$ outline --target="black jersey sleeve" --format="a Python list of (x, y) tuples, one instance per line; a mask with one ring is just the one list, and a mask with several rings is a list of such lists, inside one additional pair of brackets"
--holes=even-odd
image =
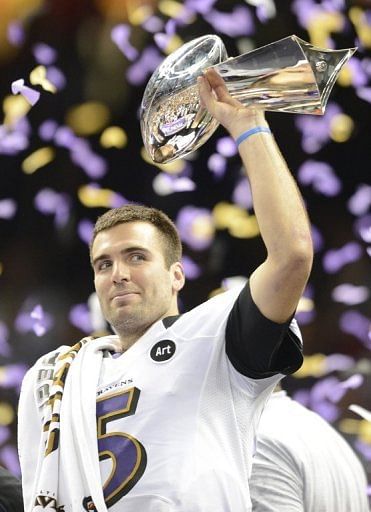
[(14, 476), (4, 468), (0, 467), (0, 512), (24, 512), (22, 495), (21, 482)]
[(275, 323), (264, 316), (255, 304), (251, 296), (249, 282), (247, 282), (236, 301), (228, 318), (226, 329), (226, 353), (233, 367), (241, 374), (256, 379), (266, 378), (278, 373), (290, 374), (299, 369), (303, 361), (301, 340), (289, 327), (291, 319), (282, 324)]

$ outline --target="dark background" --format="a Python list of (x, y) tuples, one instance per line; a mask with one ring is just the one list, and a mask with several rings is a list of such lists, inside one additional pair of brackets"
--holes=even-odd
[[(14, 217), (0, 219), (0, 463), (19, 473), (16, 451), (16, 409), (20, 382), (24, 373), (40, 355), (62, 344), (72, 344), (87, 332), (72, 323), (70, 309), (80, 303), (84, 309), (93, 288), (87, 245), (77, 234), (80, 220), (94, 221), (107, 208), (97, 207), (89, 208), (78, 199), (79, 187), (93, 182), (120, 194), (130, 201), (148, 204), (164, 210), (175, 220), (184, 207), (190, 205), (211, 211), (221, 201), (232, 202), (233, 191), (243, 175), (238, 156), (226, 157), (227, 170), (219, 179), (208, 167), (209, 157), (215, 153), (218, 140), (226, 135), (222, 128), (188, 161), (190, 177), (195, 184), (195, 190), (160, 196), (153, 190), (153, 181), (161, 170), (143, 160), (138, 111), (150, 71), (135, 85), (127, 79), (127, 73), (148, 47), (155, 47), (161, 59), (167, 55), (157, 45), (153, 34), (132, 20), (134, 11), (147, 6), (169, 32), (181, 4), (177, 2), (93, 0), (24, 1), (16, 4), (9, 0), (0, 3), (0, 100), (10, 95), (12, 82), (21, 78), (41, 94), (39, 102), (26, 114), (30, 129), (27, 148), (10, 155), (0, 149), (0, 201), (13, 199), (17, 207)], [(303, 163), (315, 161), (328, 163), (342, 188), (331, 196), (299, 182), (311, 220), (322, 241), (316, 245), (316, 257), (306, 296), (312, 299), (307, 314), (299, 309), (298, 317), (305, 342), (306, 360), (302, 373), (286, 379), (286, 386), (296, 397), (331, 421), (348, 439), (359, 455), (367, 471), (371, 475), (371, 425), (347, 408), (352, 402), (371, 410), (370, 386), (370, 267), (369, 263), (370, 221), (366, 209), (357, 214), (350, 212), (349, 203), (361, 185), (371, 204), (370, 171), (371, 114), (369, 102), (361, 98), (370, 88), (371, 60), (370, 7), (367, 2), (276, 1), (273, 17), (264, 19), (264, 6), (274, 6), (274, 2), (215, 1), (200, 2), (182, 2), (195, 14), (186, 24), (176, 23), (175, 32), (180, 44), (207, 33), (219, 33), (232, 57), (245, 48), (259, 47), (292, 34), (311, 42), (318, 35), (335, 48), (359, 47), (353, 59), (359, 67), (347, 68), (348, 78), (339, 79), (330, 96), (329, 105), (338, 107), (354, 124), (342, 143), (331, 139), (329, 127), (327, 139), (317, 151), (308, 154), (302, 146), (303, 132), (298, 123), (303, 116), (267, 112), (271, 127), (293, 174), (297, 177)], [(185, 242), (185, 254), (201, 267), (200, 277), (190, 280), (181, 295), (181, 307), (187, 310), (205, 299), (229, 276), (248, 276), (265, 256), (260, 237), (241, 239), (231, 236), (227, 230), (216, 229), (209, 247), (198, 251)], [(67, 125), (71, 107), (95, 100), (106, 106), (109, 118), (96, 133), (85, 136), (94, 152), (102, 157), (107, 165), (107, 173), (99, 179), (93, 179), (72, 161), (69, 150), (51, 141), (42, 140), (38, 130), (44, 121), (52, 119), (60, 126)], [(65, 86), (53, 94), (29, 83), (29, 73), (38, 65), (33, 50), (37, 43), (45, 43), (56, 50), (55, 66), (65, 75)], [(46, 187), (63, 196), (69, 206), (65, 224), (57, 226), (54, 216), (40, 212), (35, 205), (35, 196)], [(231, 17), (237, 7), (248, 12), (252, 22), (250, 29), (236, 26), (233, 34), (211, 24), (209, 16), (214, 10)], [(123, 22), (131, 27), (130, 43), (138, 50), (138, 57), (131, 62), (110, 39), (111, 28)], [(358, 245), (359, 254), (355, 261), (340, 263), (337, 271), (327, 272), (323, 262), (329, 251), (341, 251), (350, 241)], [(32, 174), (22, 172), (22, 163), (31, 153), (45, 146), (54, 147), (55, 159)], [(129, 139), (124, 148), (103, 148), (99, 141), (103, 129), (114, 125), (124, 129)], [(38, 304), (53, 320), (43, 336), (35, 335), (30, 314)], [(363, 297), (354, 301), (344, 292), (342, 301), (334, 299), (333, 290), (344, 283), (362, 289)], [(10, 43), (7, 33), (14, 20), (23, 26), (24, 40), (19, 44)], [(309, 131), (315, 136), (321, 125), (313, 124)], [(207, 3), (210, 7), (203, 13), (200, 8)], [(368, 231), (359, 231), (359, 221)], [(341, 117), (333, 122), (341, 127)]]

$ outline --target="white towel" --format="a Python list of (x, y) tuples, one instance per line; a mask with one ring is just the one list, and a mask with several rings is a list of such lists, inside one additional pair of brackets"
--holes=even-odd
[[(38, 466), (34, 468), (33, 491), (24, 493), (25, 497), (31, 496), (25, 504), (26, 512), (46, 512), (47, 510), (73, 512), (84, 510), (82, 499), (90, 497), (97, 512), (108, 512), (104, 500), (99, 464), (96, 418), (96, 393), (103, 357), (103, 349), (120, 351), (118, 338), (107, 336), (102, 338), (85, 338), (75, 345), (59, 354), (54, 366), (54, 374), (48, 401), (43, 409), (42, 440), (39, 447)], [(27, 443), (32, 442), (30, 435), (24, 436), (28, 412), (33, 413), (36, 409), (34, 405), (27, 404), (28, 400), (22, 398), (22, 393), (29, 396), (31, 391), (22, 389), (20, 404), (20, 415), (25, 415), (19, 433), (19, 448), (22, 466), (27, 465)], [(34, 379), (30, 385), (36, 386)]]

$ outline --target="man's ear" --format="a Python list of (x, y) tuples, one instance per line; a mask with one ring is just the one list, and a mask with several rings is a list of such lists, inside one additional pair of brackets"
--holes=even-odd
[(175, 262), (177, 263), (172, 264), (171, 269), (172, 270), (173, 282), (172, 284), (174, 291), (179, 292), (183, 287), (185, 283), (185, 277), (183, 268), (181, 263), (179, 262)]

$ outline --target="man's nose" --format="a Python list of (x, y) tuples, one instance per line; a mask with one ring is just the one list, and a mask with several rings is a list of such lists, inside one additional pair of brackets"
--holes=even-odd
[(115, 283), (120, 283), (124, 281), (129, 281), (130, 279), (130, 272), (128, 266), (123, 262), (117, 262), (113, 264), (112, 279)]

